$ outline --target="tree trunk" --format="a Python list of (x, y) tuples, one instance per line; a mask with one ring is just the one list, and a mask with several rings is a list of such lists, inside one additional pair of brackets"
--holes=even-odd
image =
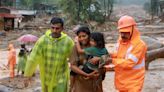
[(80, 10), (81, 4), (81, 0), (78, 0), (78, 5), (77, 18), (79, 23), (80, 19), (80, 14), (81, 8)]
[(164, 58), (164, 47), (163, 47), (161, 48), (160, 48), (148, 51), (146, 57), (146, 65), (145, 63), (146, 70), (148, 70), (149, 64), (150, 62), (158, 58)]
[(104, 0), (104, 21), (106, 18), (106, 0)]
[(110, 9), (108, 17), (110, 21), (110, 17), (113, 11), (113, 6), (114, 2), (115, 1), (111, 0), (110, 5)]

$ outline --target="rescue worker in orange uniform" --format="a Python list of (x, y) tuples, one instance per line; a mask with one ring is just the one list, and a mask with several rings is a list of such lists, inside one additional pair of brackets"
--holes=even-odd
[(115, 76), (115, 85), (117, 90), (119, 90), (119, 92), (141, 92), (143, 86), (145, 74), (145, 55), (147, 50), (147, 46), (146, 45), (140, 38), (140, 33), (137, 28), (135, 20), (131, 17), (126, 15), (121, 17), (118, 22), (118, 29), (120, 34), (118, 42), (116, 46), (116, 48), (115, 52), (111, 54), (112, 58), (112, 63), (114, 64)]
[(14, 78), (15, 74), (14, 70), (16, 63), (16, 51), (13, 45), (14, 44), (9, 44), (8, 48), (9, 48), (8, 58), (8, 62), (7, 66), (9, 67), (10, 71), (10, 80)]

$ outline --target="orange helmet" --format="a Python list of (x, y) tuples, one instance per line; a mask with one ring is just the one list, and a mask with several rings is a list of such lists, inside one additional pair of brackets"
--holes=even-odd
[(118, 29), (127, 28), (125, 27), (135, 26), (136, 24), (135, 20), (133, 20), (135, 19), (130, 16), (124, 15), (126, 16), (123, 16), (119, 19), (118, 24)]

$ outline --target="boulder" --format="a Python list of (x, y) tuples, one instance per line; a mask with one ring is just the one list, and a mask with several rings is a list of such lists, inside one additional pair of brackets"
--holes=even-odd
[(2, 85), (0, 85), (0, 92), (12, 92), (12, 89)]

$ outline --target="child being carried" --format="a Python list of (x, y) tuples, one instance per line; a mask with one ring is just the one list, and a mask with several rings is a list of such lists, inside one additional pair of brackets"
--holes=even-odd
[(85, 54), (86, 58), (86, 61), (84, 65), (83, 66), (82, 70), (87, 73), (90, 73), (94, 71), (94, 70), (98, 70), (104, 66), (105, 65), (105, 61), (101, 60), (97, 62), (94, 62), (94, 63), (89, 60), (92, 59), (94, 57), (102, 57), (104, 55), (108, 55), (108, 52), (106, 48), (105, 47), (105, 42), (103, 34), (99, 32), (93, 32), (92, 34), (91, 32), (90, 43), (91, 47), (85, 48), (83, 49), (81, 48), (79, 43), (77, 42), (76, 46), (79, 53), (81, 53)]

